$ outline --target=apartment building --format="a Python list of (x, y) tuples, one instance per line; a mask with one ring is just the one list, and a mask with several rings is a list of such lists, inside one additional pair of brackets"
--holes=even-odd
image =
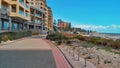
[(44, 24), (45, 14), (44, 10), (33, 4), (32, 5), (30, 0), (0, 0), (0, 30), (5, 30), (3, 31), (7, 30), (5, 31), (12, 30), (22, 30), (29, 29), (34, 31), (37, 30), (37, 32), (43, 29)]
[(60, 19), (58, 19), (58, 25), (59, 29), (64, 30), (69, 30), (71, 28), (71, 24), (72, 23), (63, 21)]
[(28, 27), (28, 22), (30, 19), (30, 1), (28, 0), (0, 0), (0, 18), (1, 16), (0, 21), (0, 29), (3, 30), (19, 30), (17, 29), (21, 30), (29, 28)]
[(50, 7), (48, 7), (48, 30), (53, 30), (53, 16), (52, 11)]
[(31, 19), (30, 20), (29, 27), (30, 29), (34, 29), (37, 30), (35, 29), (42, 30), (44, 27), (44, 20), (45, 14), (44, 10), (40, 9), (40, 8), (33, 5), (31, 5), (30, 8), (30, 15)]
[[(48, 17), (52, 15), (52, 11), (51, 8), (47, 6), (47, 3), (46, 0), (31, 0), (31, 4), (36, 6), (42, 9), (42, 10), (44, 10), (45, 13), (45, 17), (44, 17), (44, 25), (46, 30), (47, 29), (47, 30), (51, 30), (53, 26), (53, 24), (49, 24), (49, 22), (52, 22), (50, 21), (51, 19), (49, 19), (50, 17)], [(51, 15), (50, 15), (51, 14)], [(52, 17), (51, 17), (52, 18)]]

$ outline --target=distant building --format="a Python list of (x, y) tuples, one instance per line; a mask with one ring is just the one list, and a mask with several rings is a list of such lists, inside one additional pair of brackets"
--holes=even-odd
[(69, 30), (71, 27), (71, 23), (69, 22), (65, 22), (60, 19), (58, 19), (58, 28), (64, 30)]

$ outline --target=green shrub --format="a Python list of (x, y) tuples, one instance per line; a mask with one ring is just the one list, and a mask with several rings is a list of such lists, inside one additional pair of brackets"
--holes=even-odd
[(2, 41), (7, 42), (9, 39), (8, 35), (4, 35), (2, 38)]
[(89, 42), (94, 44), (98, 44), (100, 39), (99, 37), (90, 37), (90, 38)]
[(39, 35), (39, 33), (37, 32), (35, 33), (31, 34), (33, 35)]
[(13, 41), (11, 40), (13, 40), (13, 36), (9, 35), (8, 36), (9, 40)]
[(54, 41), (65, 40), (67, 39), (65, 36), (60, 33), (50, 33), (52, 34), (48, 34), (46, 38), (47, 39)]
[(85, 37), (80, 35), (78, 35), (73, 38), (84, 41), (85, 39)]
[(104, 60), (104, 64), (111, 63), (113, 62), (109, 60)]
[(67, 45), (71, 44), (71, 41), (68, 40), (66, 43)]
[(60, 45), (61, 45), (62, 41), (60, 39), (57, 44)]
[(25, 37), (33, 35), (32, 34), (32, 32), (30, 31), (16, 31), (12, 32), (8, 32), (0, 33), (0, 36), (2, 36), (2, 40), (5, 41), (7, 41), (7, 38), (9, 40), (13, 40)]

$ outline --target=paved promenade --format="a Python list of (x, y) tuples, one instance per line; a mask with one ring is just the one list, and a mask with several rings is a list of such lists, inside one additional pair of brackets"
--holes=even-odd
[[(29, 37), (31, 38), (25, 38), (21, 40), (18, 40), (14, 42), (4, 45), (0, 46), (0, 68), (70, 68), (66, 61), (60, 52), (58, 52), (59, 50), (57, 48), (53, 47), (51, 47), (52, 42), (51, 44), (49, 40), (49, 44), (47, 41), (43, 40), (44, 39)], [(58, 63), (62, 63), (65, 65), (60, 66), (62, 65), (57, 63), (60, 62)], [(56, 57), (57, 55), (60, 57), (56, 59)], [(52, 46), (54, 46), (53, 44)], [(56, 53), (57, 51), (57, 54)]]

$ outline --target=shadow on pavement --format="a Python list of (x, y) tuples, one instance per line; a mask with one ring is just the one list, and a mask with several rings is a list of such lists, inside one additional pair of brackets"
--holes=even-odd
[(56, 65), (52, 54), (51, 50), (0, 50), (0, 68), (56, 68)]

